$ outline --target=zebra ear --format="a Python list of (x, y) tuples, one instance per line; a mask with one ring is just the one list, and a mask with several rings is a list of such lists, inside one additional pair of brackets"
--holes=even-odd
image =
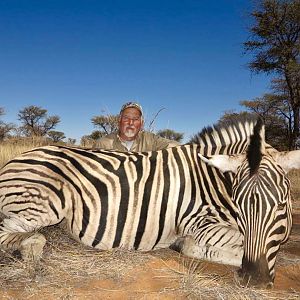
[(241, 164), (244, 159), (246, 158), (245, 154), (233, 155), (213, 155), (213, 156), (209, 158), (203, 157), (200, 153), (198, 154), (201, 160), (209, 165), (218, 169), (222, 172), (231, 172), (236, 173), (237, 169)]
[(300, 150), (292, 150), (294, 151), (278, 152), (273, 153), (273, 156), (278, 164), (287, 172), (292, 169), (300, 169)]

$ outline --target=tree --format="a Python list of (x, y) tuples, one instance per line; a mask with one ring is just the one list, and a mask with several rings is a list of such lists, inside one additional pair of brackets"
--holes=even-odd
[(48, 131), (47, 136), (48, 134), (48, 136), (52, 141), (56, 143), (59, 142), (64, 141), (62, 140), (66, 138), (63, 132), (57, 131)]
[(71, 145), (75, 145), (76, 143), (76, 139), (72, 138), (68, 138), (68, 139), (67, 143)]
[(9, 134), (14, 128), (15, 130), (15, 125), (11, 123), (8, 124), (1, 121), (0, 122), (0, 141), (2, 141), (9, 136)]
[(284, 119), (285, 119), (286, 125), (287, 123), (288, 132), (286, 136), (286, 140), (288, 143), (288, 149), (292, 149), (294, 144), (298, 149), (299, 147), (299, 134), (298, 136), (298, 140), (295, 136), (294, 127), (294, 123), (296, 122), (294, 118), (294, 112), (291, 103), (288, 91), (287, 92), (286, 84), (285, 80), (284, 80), (277, 78), (273, 80), (272, 81), (272, 89), (274, 92), (274, 102), (276, 106), (276, 113)]
[(300, 0), (262, 0), (259, 6), (251, 14), (254, 20), (254, 24), (250, 30), (253, 37), (244, 43), (245, 50), (254, 53), (253, 59), (249, 65), (250, 69), (255, 72), (276, 73), (284, 83), (283, 84), (292, 113), (292, 130), (289, 143), (289, 149), (296, 148), (300, 130), (300, 38)]
[(96, 130), (94, 131), (89, 135), (88, 136), (89, 138), (93, 140), (97, 140), (106, 135), (103, 131)]
[(80, 144), (84, 147), (94, 147), (96, 144), (97, 140), (106, 135), (104, 132), (104, 131), (95, 130), (89, 135), (85, 135), (81, 137), (81, 139)]
[(184, 134), (182, 133), (180, 133), (170, 129), (165, 129), (163, 130), (159, 130), (157, 133), (157, 135), (168, 139), (178, 141), (176, 142), (181, 142), (183, 138)]
[(118, 130), (118, 124), (119, 116), (117, 115), (112, 115), (110, 114), (106, 115), (94, 116), (91, 120), (95, 127), (100, 127), (100, 131), (98, 131), (99, 137), (110, 133), (115, 132)]
[(57, 116), (47, 116), (47, 110), (40, 107), (34, 106), (29, 106), (19, 111), (18, 118), (22, 124), (21, 128), (25, 136), (45, 136), (50, 130), (55, 128), (58, 123), (60, 122), (60, 118)]
[(292, 114), (291, 109), (289, 105), (281, 95), (275, 94), (264, 94), (263, 96), (255, 99), (251, 101), (241, 101), (240, 104), (244, 106), (249, 110), (257, 114), (264, 121), (266, 129), (266, 139), (269, 143), (275, 147), (280, 150), (289, 150), (292, 137)]
[(229, 111), (225, 111), (223, 115), (222, 115), (217, 123), (217, 125), (229, 125), (234, 122), (238, 120), (250, 118), (254, 116), (255, 116), (255, 114), (247, 112), (248, 111), (236, 112), (234, 111), (236, 110), (227, 110)]
[[(0, 121), (0, 141), (2, 141), (7, 137), (8, 137), (10, 132), (14, 129), (15, 129), (15, 125), (11, 123), (6, 123), (1, 120)], [(0, 107), (0, 117), (5, 114), (5, 112), (4, 108)]]

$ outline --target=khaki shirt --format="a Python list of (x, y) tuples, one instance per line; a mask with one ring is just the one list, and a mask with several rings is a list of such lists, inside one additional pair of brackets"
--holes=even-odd
[(159, 150), (170, 147), (177, 146), (180, 144), (173, 140), (171, 140), (161, 137), (150, 132), (140, 131), (137, 137), (133, 142), (131, 146), (130, 150), (127, 149), (124, 143), (122, 143), (117, 133), (112, 133), (98, 140), (95, 145), (97, 148), (109, 150), (128, 151), (139, 152), (154, 151)]

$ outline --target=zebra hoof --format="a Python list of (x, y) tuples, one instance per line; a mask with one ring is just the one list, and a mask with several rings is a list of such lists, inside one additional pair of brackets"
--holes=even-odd
[(169, 246), (169, 248), (180, 253), (181, 252), (182, 252), (184, 244), (185, 238), (181, 237), (177, 239), (174, 243)]
[(39, 261), (42, 256), (44, 246), (46, 242), (46, 238), (41, 234), (37, 233), (33, 235), (22, 241), (20, 249), (21, 254), (24, 261)]

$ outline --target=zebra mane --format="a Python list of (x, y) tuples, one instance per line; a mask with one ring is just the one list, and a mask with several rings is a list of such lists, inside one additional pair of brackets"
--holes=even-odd
[(190, 141), (190, 143), (199, 144), (205, 155), (222, 154), (238, 154), (246, 151), (250, 141), (250, 137), (253, 133), (253, 129), (255, 125), (258, 121), (258, 117), (250, 115), (248, 116), (238, 116), (233, 119), (229, 121), (223, 121), (211, 126), (203, 128), (198, 134), (194, 135)]
[(258, 119), (253, 131), (253, 135), (251, 135), (250, 142), (250, 143), (247, 150), (247, 159), (249, 164), (250, 170), (250, 177), (254, 175), (257, 171), (261, 162), (263, 153), (264, 140), (261, 140), (265, 137), (262, 137), (263, 123), (261, 119)]

